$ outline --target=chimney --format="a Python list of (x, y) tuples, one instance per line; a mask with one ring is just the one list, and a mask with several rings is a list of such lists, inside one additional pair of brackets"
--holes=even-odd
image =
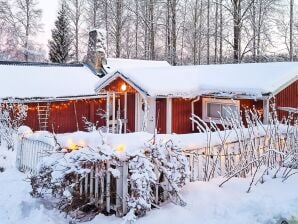
[(99, 29), (95, 29), (91, 31), (90, 30), (89, 35), (88, 51), (87, 56), (87, 63), (93, 66), (95, 69), (97, 73), (102, 73), (103, 66), (107, 63), (106, 58), (106, 32), (103, 30)]

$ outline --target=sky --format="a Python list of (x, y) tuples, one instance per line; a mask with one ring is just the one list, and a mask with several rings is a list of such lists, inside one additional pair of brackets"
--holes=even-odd
[(43, 15), (42, 22), (44, 24), (43, 28), (43, 32), (39, 33), (37, 37), (37, 41), (41, 44), (47, 49), (47, 46), (48, 40), (51, 34), (51, 30), (53, 29), (55, 20), (57, 16), (57, 13), (59, 4), (59, 0), (39, 0), (39, 9), (40, 7), (43, 11)]

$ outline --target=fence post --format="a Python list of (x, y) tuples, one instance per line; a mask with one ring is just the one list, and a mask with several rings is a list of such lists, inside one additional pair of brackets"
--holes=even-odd
[(190, 182), (193, 182), (194, 180), (194, 155), (192, 154), (191, 153), (189, 157), (190, 171)]
[(127, 203), (128, 187), (128, 162), (126, 161), (124, 162), (123, 163), (123, 182), (122, 199), (122, 207), (123, 215), (127, 214), (128, 210)]
[(118, 169), (120, 173), (120, 177), (118, 179), (117, 177), (116, 184), (117, 185), (116, 188), (116, 216), (120, 217), (122, 215), (121, 212), (122, 207), (121, 203), (121, 199), (124, 200), (123, 197), (123, 169), (124, 171), (123, 166), (123, 164), (119, 166)]
[(22, 154), (22, 150), (23, 138), (19, 139), (21, 140), (18, 140), (17, 146), (17, 150), (16, 161), (17, 168), (20, 172), (21, 168), (21, 157), (23, 157)]
[(110, 213), (110, 188), (111, 174), (109, 170), (110, 166), (110, 162), (108, 160), (106, 166), (107, 171), (106, 176), (106, 212), (109, 213)]

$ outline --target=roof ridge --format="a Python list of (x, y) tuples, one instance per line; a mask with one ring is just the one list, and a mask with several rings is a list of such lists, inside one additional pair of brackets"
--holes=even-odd
[(84, 67), (84, 64), (82, 63), (75, 63), (71, 64), (61, 63), (57, 63), (39, 62), (33, 62), (15, 61), (1, 61), (0, 59), (0, 65), (7, 65), (24, 66), (35, 66), (52, 67)]

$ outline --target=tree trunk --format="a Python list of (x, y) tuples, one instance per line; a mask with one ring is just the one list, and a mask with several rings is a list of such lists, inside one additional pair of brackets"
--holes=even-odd
[(122, 21), (122, 0), (117, 0), (116, 3), (116, 31), (115, 35), (116, 47), (116, 58), (120, 58), (121, 54), (121, 39)]
[(170, 32), (171, 34), (170, 21), (170, 4), (171, 4), (170, 0), (167, 0), (167, 4), (166, 8), (167, 6), (166, 19), (166, 57), (168, 62), (170, 63), (172, 62), (171, 59), (171, 50), (172, 52), (171, 43), (171, 39)]
[(257, 61), (256, 56), (256, 45), (257, 31), (256, 14), (256, 1), (254, 0), (252, 0), (252, 20), (253, 36), (253, 51), (252, 53), (253, 57), (253, 61), (255, 62)]
[(149, 36), (150, 34), (149, 39), (150, 45), (149, 43), (150, 51), (150, 60), (155, 60), (155, 40), (154, 23), (154, 0), (149, 0), (149, 27), (150, 29)]
[(75, 61), (78, 62), (79, 62), (79, 19), (80, 15), (79, 8), (79, 0), (76, 0), (75, 3)]
[(198, 8), (199, 0), (197, 0), (195, 1), (194, 14), (194, 27), (193, 44), (193, 64), (196, 65), (197, 63), (197, 53), (198, 49), (196, 48), (198, 48), (197, 43), (198, 39), (197, 35), (198, 36)]
[(234, 37), (233, 42), (234, 40), (233, 47), (234, 59), (234, 63), (240, 63), (240, 54), (241, 28), (241, 4), (241, 0), (233, 0), (233, 23), (234, 23), (233, 27), (234, 33)]
[(108, 16), (108, 5), (107, 0), (105, 0), (104, 9), (104, 17), (105, 21), (106, 37), (106, 41), (107, 49), (106, 54), (108, 58), (109, 55), (109, 31)]
[(30, 2), (27, 0), (26, 1), (26, 6), (25, 4), (26, 10), (26, 19), (25, 36), (25, 47), (24, 51), (25, 61), (28, 62), (29, 56), (29, 50), (28, 52), (29, 44), (29, 36), (30, 20)]
[(176, 20), (177, 0), (172, 0), (171, 5), (172, 23), (172, 28), (171, 32), (172, 40), (172, 65), (176, 66), (177, 64), (177, 41)]
[(215, 0), (216, 7), (215, 10), (215, 38), (214, 42), (215, 40), (214, 55), (214, 63), (217, 64), (218, 60), (218, 55), (217, 57), (218, 51), (218, 0)]
[(201, 64), (202, 47), (202, 24), (203, 18), (202, 20), (203, 16), (202, 18), (203, 14), (203, 0), (201, 0), (200, 3), (200, 11), (199, 15), (200, 13), (199, 28), (199, 47), (198, 54), (199, 52), (198, 57), (198, 63)]
[(220, 0), (220, 10), (219, 8), (220, 12), (220, 36), (219, 45), (220, 43), (219, 50), (219, 63), (222, 64), (223, 62), (223, 7), (222, 3), (223, 5), (223, 0)]
[(136, 15), (135, 30), (135, 58), (138, 58), (138, 40), (139, 24), (139, 5), (138, 0), (135, 0), (135, 5)]
[(293, 61), (293, 12), (294, 4), (294, 0), (290, 0), (290, 50), (289, 50), (290, 52), (289, 53), (290, 61)]
[(210, 0), (208, 0), (207, 3), (207, 59), (206, 57), (207, 61), (207, 64), (210, 64)]

